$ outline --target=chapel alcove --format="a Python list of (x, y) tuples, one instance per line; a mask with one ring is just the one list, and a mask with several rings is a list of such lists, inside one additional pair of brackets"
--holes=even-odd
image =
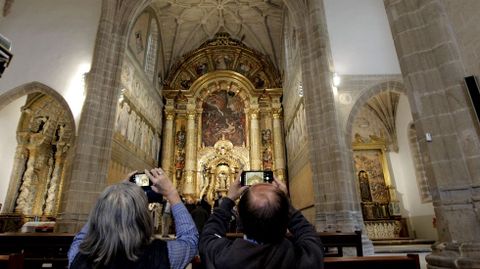
[(56, 100), (47, 94), (41, 93), (32, 93), (27, 96), (26, 104), (22, 107), (21, 116), (16, 133), (17, 145), (11, 177), (5, 205), (2, 212), (9, 213), (21, 214), (25, 222), (41, 216), (53, 219), (56, 218), (59, 207), (63, 185), (68, 175), (67, 171), (71, 164), (70, 154), (74, 137), (74, 124), (70, 111)]
[(281, 102), (282, 90), (279, 85), (280, 75), (268, 58), (261, 54), (248, 48), (238, 40), (232, 39), (227, 33), (218, 33), (215, 38), (206, 42), (197, 49), (185, 55), (175, 66), (165, 82), (163, 93), (165, 100), (165, 118), (163, 132), (162, 166), (174, 180), (176, 187), (185, 198), (195, 200), (205, 195), (211, 203), (219, 195), (224, 195), (240, 170), (272, 170), (279, 180), (285, 180), (285, 167), (282, 108)]
[(392, 239), (409, 236), (407, 221), (401, 214), (401, 205), (398, 198), (395, 184), (391, 177), (391, 173), (388, 158), (388, 151), (398, 151), (396, 123), (396, 113), (400, 94), (393, 91), (386, 90), (369, 98), (355, 116), (353, 123), (352, 136), (353, 159), (362, 212), (367, 236), (371, 239)]

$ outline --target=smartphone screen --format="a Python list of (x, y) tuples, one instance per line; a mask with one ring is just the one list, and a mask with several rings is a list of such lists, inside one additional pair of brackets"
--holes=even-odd
[(147, 187), (152, 186), (152, 183), (149, 178), (145, 173), (136, 173), (130, 177), (130, 182), (134, 183), (139, 186), (142, 187)]
[(271, 171), (243, 171), (241, 175), (241, 185), (244, 186), (249, 186), (260, 183), (271, 183), (273, 180), (273, 172)]

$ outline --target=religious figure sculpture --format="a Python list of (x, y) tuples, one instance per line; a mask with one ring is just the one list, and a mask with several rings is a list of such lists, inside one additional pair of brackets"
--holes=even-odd
[(217, 176), (217, 180), (216, 189), (219, 189), (224, 190), (228, 188), (228, 184), (227, 183), (228, 179), (228, 175), (224, 173), (219, 173)]
[(184, 129), (183, 125), (179, 131), (177, 131), (176, 138), (176, 144), (178, 148), (184, 148), (185, 146), (186, 139), (186, 135), (185, 128)]
[(262, 154), (263, 168), (265, 170), (271, 170), (273, 165), (272, 160), (272, 153), (271, 149), (267, 147), (263, 152)]
[(124, 137), (126, 137), (127, 136), (126, 131), (127, 133), (127, 128), (129, 119), (130, 107), (126, 102), (123, 102), (121, 106), (121, 107), (117, 120), (116, 128), (119, 133)]
[(126, 138), (131, 142), (133, 143), (134, 139), (135, 132), (136, 118), (136, 113), (132, 110), (129, 116), (126, 133), (128, 133), (127, 134)]
[(203, 75), (208, 72), (208, 67), (206, 63), (203, 63), (199, 64), (196, 68), (196, 72), (198, 76), (199, 74), (199, 76)]
[(265, 146), (269, 146), (271, 143), (272, 142), (271, 137), (271, 130), (269, 129), (266, 129), (262, 130), (262, 145)]
[(363, 170), (362, 170), (358, 173), (359, 185), (360, 185), (361, 199), (362, 202), (371, 202), (372, 200), (369, 181), (367, 172)]

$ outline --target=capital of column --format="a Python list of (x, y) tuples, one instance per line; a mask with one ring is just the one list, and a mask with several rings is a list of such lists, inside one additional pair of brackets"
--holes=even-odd
[(175, 112), (173, 111), (166, 111), (166, 120), (171, 121), (173, 121), (175, 117)]
[(188, 120), (195, 120), (196, 115), (196, 111), (192, 110), (194, 111), (189, 110), (191, 111), (187, 111), (187, 114)]
[(255, 109), (250, 109), (249, 112), (250, 118), (253, 119), (258, 119), (259, 109), (257, 108), (253, 108)]
[(275, 111), (272, 115), (273, 119), (278, 120), (282, 119), (282, 117), (281, 113), (276, 113)]

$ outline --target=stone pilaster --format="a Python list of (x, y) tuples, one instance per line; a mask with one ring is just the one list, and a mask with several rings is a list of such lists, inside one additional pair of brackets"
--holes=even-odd
[[(448, 14), (448, 8), (460, 3), (452, 2), (447, 6), (445, 1), (431, 0), (416, 0), (410, 1), (384, 0), (385, 5), (410, 103), (429, 186), (432, 196), (436, 218), (439, 241), (434, 245), (432, 254), (427, 256), (428, 268), (480, 268), (480, 213), (478, 209), (480, 205), (480, 171), (478, 167), (480, 160), (480, 143), (472, 112), (463, 85), (463, 78), (469, 74), (465, 74), (465, 65), (460, 56), (464, 52), (458, 44), (457, 35), (453, 30), (451, 19)], [(433, 141), (427, 142), (424, 138), (426, 133), (430, 133)]]
[(258, 105), (252, 105), (252, 106), (249, 112), (250, 118), (250, 170), (261, 170), (262, 161), (260, 157), (261, 155), (260, 131), (259, 118), (258, 120), (259, 114)]

